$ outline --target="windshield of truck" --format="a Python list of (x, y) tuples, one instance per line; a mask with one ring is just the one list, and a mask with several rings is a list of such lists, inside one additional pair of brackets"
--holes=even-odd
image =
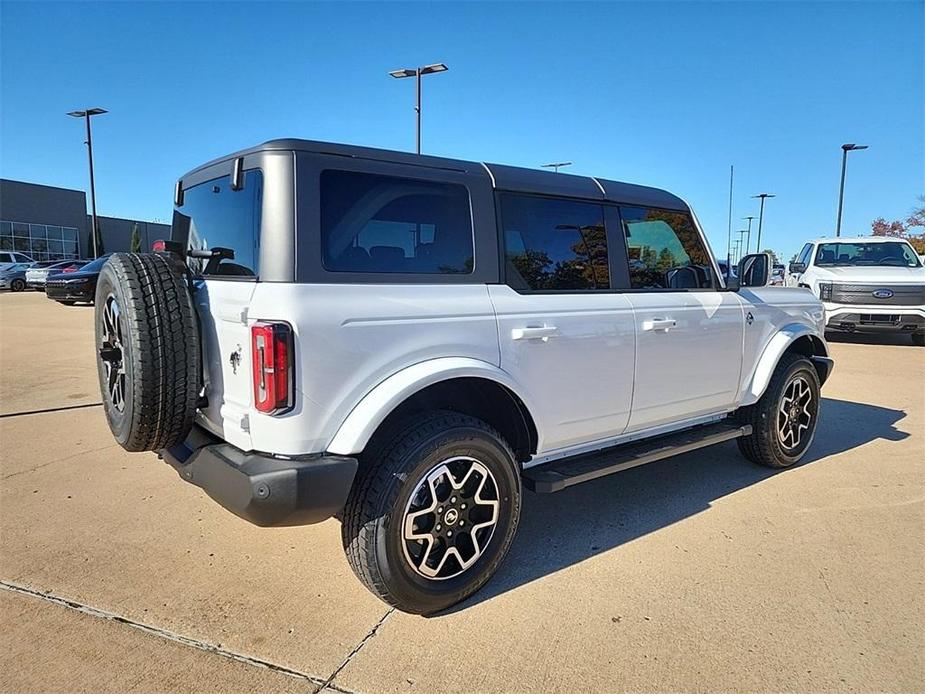
[(847, 243), (837, 242), (820, 244), (817, 249), (815, 262), (816, 266), (881, 266), (920, 267), (920, 262), (912, 247), (907, 243), (898, 241), (896, 242), (851, 242)]

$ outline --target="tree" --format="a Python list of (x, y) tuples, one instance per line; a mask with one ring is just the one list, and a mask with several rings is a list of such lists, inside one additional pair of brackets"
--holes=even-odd
[(761, 252), (763, 253), (770, 254), (771, 258), (772, 264), (780, 264), (780, 262), (776, 253), (776, 252), (770, 249), (766, 249)]
[(889, 222), (882, 217), (875, 219), (871, 224), (873, 236), (902, 238), (908, 241), (919, 254), (925, 254), (925, 194), (918, 198), (918, 205), (912, 209), (911, 213), (904, 221), (896, 220)]
[(141, 238), (139, 228), (137, 223), (134, 223), (131, 236), (130, 249), (131, 253), (137, 253), (141, 252)]

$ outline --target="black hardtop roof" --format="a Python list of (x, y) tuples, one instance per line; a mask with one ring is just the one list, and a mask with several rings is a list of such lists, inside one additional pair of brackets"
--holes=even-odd
[(216, 164), (262, 151), (298, 151), (366, 159), (479, 174), (491, 177), (494, 189), (585, 198), (682, 210), (689, 209), (684, 201), (670, 192), (658, 188), (591, 177), (504, 165), (469, 161), (361, 146), (290, 138), (272, 140), (210, 161), (188, 172), (183, 178)]

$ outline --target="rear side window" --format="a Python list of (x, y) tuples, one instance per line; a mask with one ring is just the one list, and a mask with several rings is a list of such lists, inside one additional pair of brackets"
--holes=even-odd
[(711, 260), (690, 216), (686, 213), (654, 209), (631, 207), (621, 207), (621, 213), (627, 245), (631, 287), (637, 289), (685, 289), (708, 288), (714, 286)]
[(602, 206), (591, 203), (508, 194), (501, 195), (501, 213), (505, 250), (507, 283), (515, 289), (530, 290), (597, 290), (610, 288), (608, 252)]
[(344, 171), (327, 170), (321, 174), (321, 238), (324, 266), (328, 271), (347, 272), (421, 274), (467, 274), (473, 271), (474, 247), (470, 205), (468, 191), (464, 185)]
[(195, 275), (209, 276), (256, 277), (258, 270), (258, 257), (263, 179), (260, 169), (244, 171), (243, 186), (236, 190), (232, 188), (230, 176), (214, 179), (183, 190), (183, 206), (174, 209), (172, 239), (185, 242), (188, 249), (199, 250), (230, 249), (232, 257), (208, 259), (188, 258), (188, 264)]

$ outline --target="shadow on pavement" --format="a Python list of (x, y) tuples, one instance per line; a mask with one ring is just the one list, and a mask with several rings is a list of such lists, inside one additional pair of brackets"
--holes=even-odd
[[(525, 492), (520, 527), (508, 556), (495, 576), (478, 594), (448, 611), (462, 610), (706, 510), (717, 499), (760, 482), (776, 474), (787, 474), (751, 464), (740, 455), (735, 441), (624, 471), (553, 494), (543, 495)], [(876, 440), (899, 441), (910, 436), (894, 426), (906, 416), (903, 411), (853, 402), (823, 398), (823, 417), (808, 456), (801, 465), (807, 465)]]
[(826, 332), (826, 341), (830, 343), (843, 344), (882, 345), (907, 347), (921, 349), (923, 349), (913, 344), (911, 334), (907, 333), (868, 333)]

